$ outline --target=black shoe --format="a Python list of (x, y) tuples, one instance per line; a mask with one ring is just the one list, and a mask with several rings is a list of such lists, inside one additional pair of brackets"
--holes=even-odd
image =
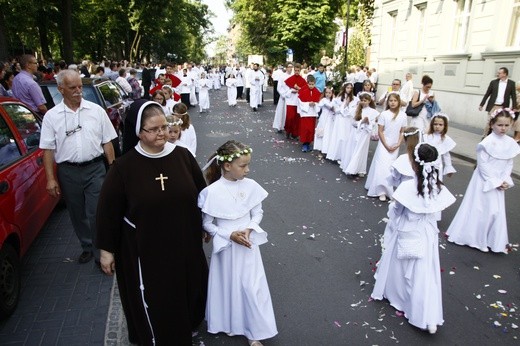
[(93, 253), (90, 251), (83, 251), (81, 255), (79, 256), (78, 261), (78, 262), (82, 264), (87, 263), (93, 258)]
[(253, 111), (256, 112), (257, 110), (256, 106), (255, 108), (254, 106)]

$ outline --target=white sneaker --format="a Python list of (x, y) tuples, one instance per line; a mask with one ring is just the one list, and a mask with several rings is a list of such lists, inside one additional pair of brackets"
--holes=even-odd
[(380, 195), (379, 198), (380, 201), (385, 202), (387, 201), (386, 195)]
[(428, 324), (427, 329), (430, 334), (435, 334), (437, 330), (437, 326), (435, 325), (429, 325)]

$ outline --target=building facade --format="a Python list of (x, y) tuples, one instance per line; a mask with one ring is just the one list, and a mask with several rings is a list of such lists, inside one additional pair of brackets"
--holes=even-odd
[(375, 0), (375, 6), (369, 62), (370, 67), (376, 67), (379, 73), (379, 92), (384, 92), (394, 78), (403, 80), (407, 71), (413, 74), (414, 89), (420, 88), (422, 75), (427, 74), (433, 79), (433, 90), (442, 110), (450, 116), (451, 121), (466, 125), (483, 128), (487, 120), (487, 114), (477, 110), (490, 81), (496, 77), (497, 70), (501, 67), (508, 67), (510, 80), (520, 81), (520, 0)]

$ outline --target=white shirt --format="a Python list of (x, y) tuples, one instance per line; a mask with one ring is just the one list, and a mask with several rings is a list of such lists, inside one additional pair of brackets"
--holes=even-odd
[[(98, 105), (84, 99), (82, 99), (81, 104), (76, 113), (70, 109), (62, 102), (49, 110), (46, 114), (43, 120), (40, 144), (40, 149), (49, 149), (55, 151), (55, 162), (60, 163), (66, 161), (79, 163), (89, 161), (105, 153), (102, 146), (118, 136), (105, 110)], [(75, 130), (78, 126), (80, 125), (81, 129), (67, 136), (65, 132)]]
[(190, 125), (187, 129), (182, 131), (180, 139), (178, 140), (179, 144), (185, 144), (182, 146), (184, 146), (191, 152), (194, 157), (196, 157), (197, 139), (195, 130), (192, 124), (190, 124)]
[(367, 78), (366, 77), (366, 73), (362, 70), (356, 73), (355, 81), (356, 83), (360, 83), (364, 82)]
[(181, 79), (181, 83), (178, 87), (178, 91), (179, 90), (181, 94), (186, 94), (190, 93), (192, 84), (192, 80), (190, 76), (188, 74), (185, 78), (183, 75), (180, 79)]
[(413, 84), (412, 80), (407, 80), (401, 89), (400, 93), (401, 97), (401, 99), (407, 103), (409, 103), (411, 100), (413, 96), (414, 92), (413, 88)]
[(250, 84), (252, 88), (256, 88), (260, 87), (263, 83), (264, 79), (264, 74), (259, 70), (251, 70), (250, 75)]
[(128, 93), (132, 92), (132, 88), (128, 82), (124, 77), (119, 76), (116, 80), (117, 83)]
[(499, 80), (498, 87), (498, 91), (497, 96), (495, 101), (495, 105), (501, 105), (504, 103), (504, 99), (505, 91), (507, 85), (508, 79), (504, 80)]
[(279, 81), (283, 78), (284, 74), (283, 70), (278, 68), (273, 72), (272, 77), (273, 81)]

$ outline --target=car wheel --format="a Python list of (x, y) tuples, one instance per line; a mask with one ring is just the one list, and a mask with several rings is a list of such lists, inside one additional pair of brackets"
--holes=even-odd
[(21, 283), (20, 274), (20, 263), (18, 255), (14, 249), (10, 244), (5, 243), (0, 251), (0, 319), (4, 319), (10, 316), (14, 312), (19, 300)]

